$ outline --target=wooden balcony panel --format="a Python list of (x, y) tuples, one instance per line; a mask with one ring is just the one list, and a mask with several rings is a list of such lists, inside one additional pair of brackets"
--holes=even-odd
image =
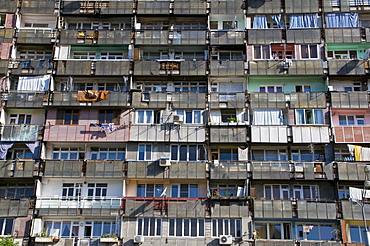
[(320, 29), (288, 29), (287, 31), (286, 29), (287, 43), (294, 43), (307, 44), (320, 43), (321, 41), (320, 35), (321, 37)]
[(68, 30), (64, 29), (60, 31), (60, 44), (91, 44), (98, 39), (98, 31), (96, 30), (82, 30), (84, 31), (76, 30)]
[(286, 108), (286, 100), (285, 93), (267, 93), (251, 92), (250, 95), (250, 104), (251, 108), (260, 109), (282, 109)]
[(77, 178), (82, 177), (82, 173), (83, 161), (75, 160), (46, 160), (45, 162), (45, 166), (44, 177), (54, 177), (73, 178)]
[(247, 162), (239, 161), (221, 161), (217, 164), (214, 163), (210, 165), (210, 173), (211, 179), (221, 179), (225, 180), (240, 179), (247, 179), (248, 175), (247, 170), (248, 166)]
[(365, 143), (370, 142), (370, 126), (335, 126), (333, 127), (334, 131), (335, 143)]
[[(358, 204), (354, 203), (351, 201), (345, 200), (341, 200), (342, 209), (343, 217), (344, 220), (357, 220), (362, 221), (363, 219), (361, 208)], [(370, 218), (367, 216), (370, 216), (370, 204), (366, 203), (365, 204), (365, 214), (366, 218)]]
[(360, 28), (325, 28), (325, 39), (326, 43), (360, 43), (361, 41), (361, 32)]
[(1, 160), (0, 163), (0, 177), (9, 178), (9, 177), (20, 178), (33, 178), (34, 176), (38, 176), (39, 168), (39, 164), (34, 162), (34, 160), (27, 161), (19, 160)]
[(337, 163), (338, 169), (338, 176), (339, 180), (344, 181), (354, 181), (363, 180), (365, 179), (364, 168), (366, 164), (367, 163), (357, 162), (339, 162)]
[(9, 64), (9, 60), (0, 60), (0, 75), (5, 75), (7, 73)]
[(2, 130), (1, 141), (8, 142), (36, 142), (38, 139), (40, 132), (41, 130), (42, 132), (43, 127), (39, 125), (29, 125), (24, 124), (20, 125), (4, 125), (2, 126)]
[(169, 10), (170, 2), (168, 1), (143, 1), (139, 0), (137, 3), (137, 14), (147, 14), (151, 15), (164, 14), (169, 14)]
[(105, 44), (124, 44), (129, 45), (131, 41), (131, 30), (99, 30), (98, 33), (98, 44), (102, 45)]
[(365, 73), (365, 61), (361, 60), (353, 60), (349, 59), (337, 60), (333, 59), (335, 60), (330, 60), (328, 61), (329, 71), (329, 75), (364, 75)]
[(251, 126), (251, 130), (252, 142), (257, 143), (287, 143), (288, 141), (288, 137), (287, 126), (284, 125), (280, 126), (259, 126), (253, 125), (255, 126)]
[(128, 135), (129, 131), (128, 127), (123, 126), (115, 125), (115, 130), (111, 132), (107, 130), (97, 126), (75, 125), (50, 125), (45, 127), (44, 136), (44, 141), (69, 142), (76, 142), (80, 141), (85, 142), (126, 142), (128, 139)]
[(252, 165), (252, 173), (253, 179), (266, 179), (283, 180), (290, 179), (290, 167), (288, 162), (270, 162), (266, 161), (266, 162), (253, 161), (251, 167)]
[(103, 76), (114, 75), (129, 75), (130, 63), (129, 61), (102, 61), (98, 60), (100, 61), (96, 61), (96, 66), (95, 75), (100, 76), (105, 75)]
[(210, 7), (212, 15), (213, 14), (234, 14), (232, 15), (239, 14), (244, 14), (245, 5), (243, 2), (239, 1), (231, 0), (233, 1), (212, 1)]
[(17, 7), (18, 1), (15, 0), (11, 1), (7, 1), (3, 0), (4, 1), (0, 1), (0, 12), (5, 13), (15, 13), (17, 11)]
[(4, 29), (0, 29), (0, 43), (11, 43), (13, 42), (13, 38), (15, 34), (15, 30), (12, 28), (2, 28)]
[(293, 139), (293, 143), (329, 143), (330, 141), (330, 137), (329, 126), (292, 126)]
[(365, 91), (363, 92), (332, 92), (330, 93), (331, 97), (331, 104), (332, 108), (351, 108), (355, 109), (362, 108), (366, 109), (369, 108), (369, 93)]
[(297, 203), (298, 218), (301, 219), (329, 219), (333, 220), (337, 219), (337, 207), (335, 202), (312, 202), (304, 200), (298, 200)]
[(288, 74), (293, 75), (324, 75), (323, 64), (322, 60), (294, 60), (288, 69)]
[(299, 1), (293, 0), (286, 0), (285, 3), (285, 9), (286, 13), (315, 13), (319, 12), (319, 1), (317, 0), (312, 1), (298, 0)]
[(180, 30), (182, 31), (178, 31), (170, 32), (170, 38), (172, 34), (173, 36), (172, 43), (175, 45), (205, 45), (206, 43), (206, 31), (190, 31)]
[(0, 216), (3, 217), (24, 217), (28, 216), (30, 200), (23, 198), (21, 199), (1, 199), (0, 202)]
[(284, 201), (286, 200), (254, 200), (254, 217), (257, 218), (263, 218), (284, 219), (288, 219), (293, 217), (292, 207), (291, 202), (290, 200)]
[(250, 14), (280, 14), (281, 6), (281, 0), (274, 0), (262, 2), (258, 0), (252, 0), (247, 2), (247, 13)]
[(258, 61), (256, 60), (254, 61), (249, 61), (249, 74), (252, 75), (284, 75), (284, 65), (282, 60), (262, 60)]
[(243, 127), (211, 127), (210, 130), (210, 143), (245, 143), (247, 140), (247, 130), (246, 126), (241, 126)]
[(26, 13), (45, 14), (54, 14), (54, 9), (56, 9), (58, 3), (54, 0), (25, 0), (20, 3), (22, 3), (21, 6), (20, 13)]
[(40, 60), (13, 60), (11, 65), (15, 68), (11, 70), (11, 74), (16, 75), (41, 75), (48, 74), (52, 73), (53, 65), (53, 63), (51, 59), (44, 59)]
[(56, 75), (84, 75), (86, 76), (91, 75), (91, 70), (92, 62), (90, 61), (83, 60), (79, 61), (71, 60), (67, 60), (61, 61), (60, 59), (57, 63)]
[(241, 76), (245, 75), (244, 70), (244, 61), (226, 60), (218, 61), (214, 60), (210, 60), (210, 75), (214, 75), (225, 76), (229, 75), (232, 76)]
[(141, 92), (133, 92), (132, 95), (132, 107), (137, 108), (141, 108), (145, 109), (146, 108), (152, 108), (150, 109), (157, 108), (166, 108), (167, 102), (167, 93), (163, 92), (148, 92), (149, 96), (149, 100), (145, 99), (144, 101), (143, 98), (143, 93)]
[(176, 142), (180, 143), (187, 142), (194, 142), (203, 143), (206, 139), (206, 130), (204, 126), (194, 125), (196, 126), (188, 126), (184, 124), (179, 128), (170, 126), (172, 124), (162, 124), (160, 125), (156, 124), (150, 125), (142, 124), (136, 124), (131, 126), (130, 131), (130, 141), (138, 141), (161, 142)]
[(189, 1), (175, 1), (174, 4), (174, 14), (189, 15), (206, 15), (207, 4), (206, 1), (197, 1), (191, 0)]
[(197, 109), (204, 109), (206, 106), (206, 93), (196, 92), (171, 92), (172, 98), (172, 105), (173, 109), (186, 109), (190, 108)]
[(35, 44), (51, 44), (53, 38), (54, 39), (55, 37), (55, 30), (47, 29), (40, 29), (42, 30), (34, 29), (20, 29), (18, 30), (17, 39), (16, 43)]
[(88, 160), (86, 166), (86, 172), (85, 176), (87, 177), (100, 178), (122, 178), (123, 176), (123, 161), (119, 160)]
[(210, 108), (214, 109), (214, 108), (218, 109), (219, 108), (241, 109), (245, 108), (246, 102), (246, 96), (244, 92), (236, 93), (225, 94), (225, 93), (212, 92), (211, 95)]
[(245, 32), (243, 31), (214, 31), (210, 33), (210, 44), (213, 45), (232, 45), (230, 44), (237, 45), (244, 45)]
[(282, 43), (282, 30), (280, 29), (251, 29), (247, 31), (248, 39), (248, 44), (264, 44), (268, 45), (272, 43)]

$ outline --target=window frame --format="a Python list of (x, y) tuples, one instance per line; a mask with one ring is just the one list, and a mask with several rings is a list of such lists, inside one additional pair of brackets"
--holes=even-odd
[[(151, 144), (138, 144), (137, 159), (139, 161), (151, 161), (153, 157), (153, 145)], [(141, 153), (140, 147), (143, 146), (142, 148), (144, 148), (144, 152), (142, 154), (143, 154), (143, 158), (139, 157), (141, 156)]]
[[(174, 198), (198, 198), (199, 196), (199, 185), (194, 183), (195, 184), (185, 184), (181, 183), (183, 184), (171, 184), (171, 192), (170, 196)], [(192, 189), (193, 189), (196, 188), (196, 195), (192, 195)], [(172, 194), (174, 193), (174, 189), (177, 185), (177, 194)], [(184, 187), (187, 186), (186, 189), (185, 193), (182, 187)], [(197, 187), (192, 187), (192, 186), (196, 186)], [(183, 193), (184, 194), (186, 194), (184, 197)]]
[[(169, 147), (171, 147), (170, 152), (170, 160), (173, 161), (179, 162), (186, 161), (206, 161), (206, 150), (204, 150), (204, 146), (203, 145), (199, 145), (193, 144), (195, 145), (190, 144), (190, 145), (185, 144), (179, 145), (174, 144)], [(182, 158), (183, 153), (187, 154), (186, 155), (186, 159)], [(195, 146), (195, 153), (191, 151)], [(191, 158), (193, 154), (194, 156), (195, 154), (195, 159)], [(185, 152), (182, 152), (183, 149), (186, 148)], [(203, 156), (200, 155), (204, 154), (203, 155)]]
[[(365, 115), (338, 115), (339, 125), (348, 126), (362, 126), (366, 125), (366, 119)], [(353, 124), (349, 124), (350, 120), (349, 121), (349, 117), (353, 117)], [(341, 117), (345, 117), (345, 124), (342, 124), (343, 118), (341, 121)], [(360, 124), (358, 123), (362, 121), (363, 121), (363, 124)]]
[[(320, 189), (319, 185), (295, 184), (294, 184), (292, 188), (293, 190), (293, 198), (300, 200), (313, 200), (320, 199)], [(305, 197), (305, 187), (309, 187), (309, 197)], [(299, 197), (297, 197), (296, 192), (299, 192)], [(317, 191), (317, 195), (313, 193)]]
[[(288, 160), (287, 149), (252, 149), (252, 156), (251, 156), (253, 161), (283, 161), (287, 161)], [(269, 151), (276, 151), (277, 159), (274, 159), (268, 158), (268, 154), (270, 153), (266, 153)], [(257, 151), (263, 151), (263, 156), (262, 160), (259, 158), (260, 159), (255, 159), (255, 155), (257, 154), (253, 153)], [(284, 157), (286, 158), (283, 158)]]
[[(301, 59), (319, 59), (319, 48), (317, 44), (302, 44), (301, 43), (300, 48)], [(303, 47), (306, 46), (307, 46), (307, 51), (308, 57), (303, 57)], [(315, 53), (316, 51), (316, 57), (313, 57), (312, 52), (312, 48), (315, 48), (316, 49)]]
[[(257, 226), (257, 225), (261, 225), (261, 226), (265, 225), (267, 238), (263, 238), (266, 239), (273, 239), (271, 240), (279, 239), (283, 240), (292, 239), (292, 225), (291, 223), (277, 222), (279, 221), (273, 222), (269, 222), (255, 221), (253, 224), (253, 226), (254, 230), (258, 231)], [(271, 225), (280, 225), (281, 230), (280, 233), (280, 238), (274, 238), (272, 237), (270, 229), (271, 229)], [(290, 236), (287, 236), (287, 233), (289, 233)], [(287, 232), (287, 229), (288, 230), (290, 231)], [(258, 236), (261, 237), (261, 235)]]
[[(274, 200), (274, 199), (281, 200), (290, 199), (290, 188), (289, 184), (264, 184), (264, 198)], [(279, 192), (279, 197), (274, 197), (274, 186), (278, 186)], [(287, 195), (287, 197), (284, 197), (284, 193), (288, 194)], [(269, 193), (271, 194), (266, 194)]]
[[(10, 115), (9, 113), (9, 124), (31, 124), (32, 120), (32, 114), (25, 114), (23, 113), (19, 114), (15, 114), (11, 113)], [(23, 115), (23, 120), (21, 123), (21, 118)]]
[[(211, 222), (211, 237), (214, 238), (218, 238), (222, 235), (231, 235), (236, 238), (241, 238), (242, 236), (242, 220), (240, 219), (235, 218), (225, 219), (219, 218), (217, 219), (212, 219)], [(232, 227), (230, 227), (231, 223), (233, 223), (234, 231), (231, 231)], [(223, 224), (219, 225), (220, 221)]]
[[(80, 156), (83, 152), (80, 152), (80, 149), (75, 147), (54, 147), (53, 150), (52, 155), (52, 159), (57, 160), (77, 160), (81, 159)], [(76, 154), (76, 158), (71, 158), (71, 154)], [(66, 158), (62, 158), (63, 153), (64, 154), (67, 154), (67, 156)], [(54, 158), (54, 157), (57, 153), (58, 157), (59, 158)]]
[[(295, 109), (295, 121), (296, 125), (325, 125), (324, 112), (322, 109)], [(309, 120), (308, 116), (309, 112), (311, 112), (311, 116), (313, 120), (313, 122), (307, 123), (308, 119)], [(317, 114), (319, 114), (320, 112), (322, 122), (319, 122), (320, 118), (317, 117)], [(299, 119), (300, 115), (302, 117), (303, 115), (303, 118)], [(302, 120), (304, 122), (298, 122)], [(318, 113), (316, 114), (317, 111)], [(303, 113), (300, 113), (301, 112)]]
[[(333, 232), (336, 228), (334, 224), (329, 224), (331, 223), (326, 224), (308, 223), (304, 224), (300, 223), (297, 223), (296, 226), (296, 232), (297, 238), (301, 239), (302, 240), (329, 240), (335, 236), (333, 235), (330, 235), (330, 239), (323, 238), (323, 235), (325, 235), (325, 233), (323, 234), (321, 230), (321, 227), (324, 226), (331, 226), (331, 230), (334, 235), (334, 233)], [(318, 234), (319, 238), (313, 239), (311, 239), (307, 237), (310, 233), (309, 232), (305, 232), (304, 226), (317, 226), (318, 228)], [(300, 234), (299, 227), (302, 227), (302, 234), (304, 235), (300, 236)], [(312, 233), (311, 234), (312, 236)]]
[[(63, 183), (62, 186), (62, 192), (61, 197), (66, 198), (74, 198), (81, 197), (82, 195), (82, 191), (83, 183)], [(71, 193), (73, 194), (70, 194)]]
[[(90, 160), (125, 160), (126, 158), (126, 147), (92, 147), (91, 149), (90, 156)], [(103, 158), (102, 159), (101, 154), (105, 154), (107, 158)], [(115, 158), (110, 158), (111, 155), (115, 154)], [(123, 155), (123, 158), (119, 158), (120, 155)]]
[(311, 86), (312, 85), (307, 85), (301, 84), (303, 85), (295, 85), (295, 92), (299, 93), (303, 93), (310, 92), (312, 91)]
[[(175, 113), (177, 115), (182, 115), (183, 117), (183, 124), (203, 124), (203, 111), (201, 110), (190, 110), (192, 111), (184, 110), (176, 110)], [(197, 114), (199, 114), (199, 119), (196, 115)], [(196, 119), (198, 118), (198, 120)]]
[[(136, 196), (139, 197), (161, 197), (161, 194), (165, 191), (165, 187), (164, 184), (156, 183), (138, 183), (136, 187)], [(139, 188), (144, 188), (144, 190), (142, 192), (146, 195), (144, 196), (139, 196)], [(152, 195), (154, 196), (151, 196)]]
[[(169, 224), (168, 236), (171, 237), (205, 237), (205, 219), (189, 218), (169, 218), (168, 224)], [(192, 232), (192, 227), (194, 226), (196, 227), (195, 232), (195, 236)], [(181, 232), (178, 232), (178, 229), (181, 229)], [(179, 226), (178, 223), (182, 223)]]
[[(154, 124), (154, 110), (136, 110), (135, 114), (136, 116), (136, 124)], [(142, 112), (143, 114), (142, 122), (141, 122), (139, 114), (140, 113)], [(151, 115), (149, 117), (148, 115), (149, 111)]]
[[(151, 237), (160, 237), (162, 234), (162, 230), (163, 228), (162, 223), (162, 219), (160, 218), (137, 218), (136, 235), (140, 235), (146, 237), (150, 236)], [(153, 234), (149, 232), (151, 232), (151, 226), (154, 224)], [(147, 232), (149, 233), (145, 233), (145, 231)], [(141, 227), (141, 232), (140, 230)], [(149, 228), (147, 229), (144, 228)]]
[[(260, 85), (259, 88), (259, 92), (262, 93), (278, 93), (283, 92), (283, 85)], [(272, 90), (274, 91), (269, 91), (270, 88), (274, 89)]]
[[(10, 235), (8, 234), (13, 235), (14, 226), (15, 220), (16, 219), (12, 218), (2, 217), (4, 218), (0, 218), (0, 222), (3, 222), (1, 223), (0, 224), (0, 235), (3, 236)], [(9, 229), (10, 229), (10, 231), (6, 230)], [(12, 228), (8, 228), (8, 226), (10, 227)]]
[[(86, 196), (90, 198), (99, 199), (101, 199), (107, 197), (108, 191), (109, 186), (108, 183), (88, 183), (87, 186), (87, 191)], [(100, 194), (97, 194), (98, 193)]]

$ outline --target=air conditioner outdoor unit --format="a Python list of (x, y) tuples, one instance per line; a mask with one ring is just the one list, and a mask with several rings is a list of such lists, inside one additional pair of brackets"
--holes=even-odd
[(219, 244), (222, 245), (231, 245), (233, 240), (232, 235), (221, 235), (219, 239)]
[(170, 157), (168, 156), (164, 156), (160, 157), (159, 161), (159, 165), (163, 167), (166, 167), (171, 166), (170, 159)]
[(174, 124), (179, 124), (183, 123), (183, 115), (173, 115), (173, 120)]
[(136, 235), (134, 238), (134, 243), (144, 243), (144, 236), (140, 235)]

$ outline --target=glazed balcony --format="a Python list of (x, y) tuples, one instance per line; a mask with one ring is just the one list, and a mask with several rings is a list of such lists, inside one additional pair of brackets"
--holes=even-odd
[[(3, 28), (1, 29), (0, 30), (0, 43), (12, 43), (14, 35), (15, 35), (14, 33), (14, 29), (12, 28)], [(14, 2), (16, 2), (15, 0)]]
[(29, 211), (30, 201), (28, 198), (14, 199), (6, 199), (2, 198), (1, 200), (0, 198), (0, 216), (3, 217), (24, 217), (28, 216)]
[(245, 62), (241, 60), (218, 60), (220, 61), (215, 60), (211, 60), (210, 63), (210, 75), (223, 76), (227, 76), (231, 75), (232, 76), (241, 76), (245, 75)]
[(336, 220), (337, 218), (337, 211), (338, 211), (336, 202), (332, 201), (315, 201), (301, 200), (297, 200), (297, 201), (293, 201), (293, 203), (295, 202), (297, 207), (297, 218), (300, 219), (325, 219)]
[(39, 137), (41, 138), (43, 129), (43, 126), (37, 125), (33, 125), (24, 124), (20, 125), (4, 125), (2, 126), (2, 130), (1, 141), (8, 142), (34, 142), (38, 141)]
[(163, 142), (184, 143), (189, 142), (198, 143), (202, 143), (206, 141), (206, 128), (204, 125), (194, 124), (182, 124), (181, 127), (177, 126), (173, 124), (132, 124), (130, 130), (130, 136), (129, 141), (150, 142)]
[(286, 98), (285, 93), (270, 93), (256, 92), (252, 92), (249, 94), (250, 100), (250, 104), (251, 108), (258, 109), (282, 109), (286, 108)]
[(272, 43), (283, 43), (282, 36), (282, 30), (280, 29), (249, 29), (247, 32), (248, 40), (248, 44), (264, 44), (268, 45)]
[[(361, 208), (359, 205), (351, 201), (345, 200), (340, 200), (341, 204), (343, 217), (343, 220), (355, 220), (362, 221), (363, 219)], [(370, 214), (370, 212), (369, 207), (370, 207), (369, 203), (366, 202), (365, 205), (365, 214), (366, 218), (369, 218)]]
[(5, 75), (7, 73), (9, 65), (9, 60), (0, 60), (0, 75)]
[(249, 208), (248, 203), (245, 199), (241, 199), (235, 198), (233, 199), (222, 199), (218, 201), (216, 200), (212, 200), (211, 203), (210, 207), (211, 213), (211, 217), (216, 218), (239, 218), (245, 216), (249, 214)]
[(326, 94), (323, 92), (305, 92), (301, 93), (291, 92), (290, 95), (290, 108), (298, 109), (301, 108), (310, 108), (308, 109), (317, 108), (325, 108), (327, 107), (326, 100)]
[(333, 166), (331, 163), (327, 164), (323, 163), (325, 162), (316, 161), (314, 162), (295, 162), (292, 166), (293, 169), (291, 171), (293, 175), (294, 178), (298, 180), (299, 179), (311, 180), (320, 179), (333, 180), (334, 175)]
[(250, 14), (280, 14), (281, 8), (281, 1), (279, 0), (273, 0), (266, 2), (265, 1), (262, 5), (261, 2), (258, 0), (252, 0), (247, 2), (247, 13)]
[(255, 60), (253, 61), (249, 61), (249, 65), (248, 67), (250, 75), (282, 75), (286, 74), (295, 75), (303, 74), (308, 75), (323, 75), (324, 73), (322, 60), (292, 60), (291, 63), (287, 63), (283, 60)]
[(198, 1), (194, 0), (186, 1), (181, 0), (179, 1), (175, 1), (173, 5), (173, 12), (176, 16), (176, 14), (187, 15), (206, 15), (207, 3), (204, 1)]
[(178, 59), (176, 60), (163, 60), (153, 61), (155, 60), (149, 61), (135, 61), (134, 65), (135, 75), (145, 75), (149, 76), (158, 75), (177, 75), (190, 76), (194, 75), (199, 76), (206, 76), (206, 61), (199, 60), (195, 61), (190, 61)]
[(238, 126), (231, 123), (227, 126), (222, 126), (218, 127), (212, 126), (209, 131), (210, 135), (210, 143), (245, 143), (247, 140), (247, 127), (244, 125)]
[(19, 44), (50, 44), (55, 41), (56, 36), (56, 31), (51, 29), (19, 29), (16, 34), (17, 40), (16, 38), (16, 42)]
[(103, 197), (39, 197), (36, 201), (36, 211), (37, 209), (40, 216), (47, 216), (52, 215), (56, 216), (67, 215), (72, 216), (81, 215), (92, 215), (105, 216), (119, 215), (119, 211), (121, 207), (121, 198)]
[(84, 161), (80, 160), (45, 160), (44, 174), (43, 175), (44, 177), (63, 178), (78, 178), (82, 177), (83, 173), (82, 172), (84, 164)]
[(137, 14), (147, 14), (151, 15), (164, 14), (169, 14), (170, 2), (171, 1), (145, 1), (139, 0), (137, 3)]
[(125, 75), (129, 75), (130, 65), (130, 61), (124, 60), (62, 60), (58, 60), (57, 64), (56, 73), (58, 75), (82, 75), (89, 76), (93, 74), (97, 76), (112, 76)]
[(352, 181), (365, 180), (364, 168), (366, 164), (367, 163), (357, 162), (337, 162), (337, 166), (338, 178), (341, 181)]
[(240, 179), (244, 180), (248, 178), (248, 172), (249, 166), (247, 162), (245, 161), (214, 161), (214, 162), (210, 164), (210, 178), (214, 180), (218, 179), (222, 180), (223, 179)]
[(18, 60), (12, 60), (9, 65), (11, 69), (11, 74), (16, 75), (38, 75), (51, 74), (52, 72), (53, 67), (53, 63), (51, 59), (44, 59), (36, 60), (24, 59), (20, 60), (16, 59)]
[(157, 178), (164, 179), (162, 178), (181, 179), (206, 179), (206, 163), (198, 161), (170, 161), (171, 165), (167, 168), (160, 166), (158, 161), (128, 161), (127, 166), (127, 178), (138, 178), (142, 179), (147, 178), (154, 179), (152, 178)]
[(210, 97), (210, 108), (213, 109), (223, 108), (236, 109), (242, 109), (246, 107), (246, 96), (244, 92), (231, 93), (211, 92)]
[(291, 126), (292, 130), (293, 143), (329, 143), (330, 141), (330, 136), (331, 138), (329, 126)]
[(61, 12), (64, 14), (120, 14), (118, 15), (127, 14), (133, 14), (134, 1), (81, 1), (65, 0), (67, 1), (62, 1), (61, 6)]
[(45, 14), (54, 14), (54, 10), (58, 9), (59, 2), (55, 1), (45, 0), (30, 0), (26, 1), (22, 1), (20, 12), (21, 13), (26, 13)]
[(272, 219), (270, 218), (277, 219), (289, 219), (293, 218), (293, 210), (292, 205), (290, 200), (259, 200), (255, 199), (254, 201), (253, 199), (254, 205), (254, 218), (262, 219), (267, 218)]
[(334, 126), (333, 128), (335, 143), (365, 143), (370, 142), (370, 126)]
[(78, 92), (68, 92), (65, 91), (61, 92), (53, 92), (51, 95), (49, 103), (50, 106), (86, 106), (119, 107), (127, 107), (128, 105), (128, 93), (126, 92), (121, 92), (109, 91), (108, 95), (108, 99), (104, 100), (84, 102), (85, 101), (78, 101), (77, 98)]
[(60, 44), (78, 44), (97, 43), (100, 45), (107, 45), (113, 44), (120, 45), (124, 44), (128, 45), (131, 41), (131, 30), (86, 30), (82, 31), (78, 30), (61, 30), (61, 37)]
[(18, 2), (16, 1), (1, 1), (0, 4), (0, 12), (5, 13), (15, 13), (17, 9)]
[(262, 162), (260, 161), (252, 161), (251, 166), (253, 179), (259, 180), (264, 179), (282, 180), (286, 180), (291, 178), (291, 166), (289, 162), (267, 161)]
[[(321, 41), (321, 29), (317, 28), (318, 29), (287, 29), (286, 32), (287, 39), (287, 43), (296, 43), (305, 44), (320, 43)], [(299, 13), (301, 12), (296, 12)]]
[(210, 45), (242, 45), (244, 44), (245, 36), (245, 32), (243, 31), (211, 31), (210, 36)]
[(328, 61), (329, 75), (365, 75), (365, 69), (367, 65), (367, 61), (362, 60), (358, 59), (333, 59)]
[(230, 1), (212, 1), (210, 5), (210, 12), (213, 14), (233, 14), (231, 15), (238, 14), (244, 14), (244, 5), (240, 1), (232, 0)]
[(115, 126), (115, 130), (110, 132), (109, 130), (98, 126), (76, 125), (47, 125), (45, 128), (43, 141), (64, 142), (118, 142), (124, 142), (128, 140), (128, 136), (129, 130), (126, 126), (121, 126), (119, 125)]
[(33, 160), (0, 160), (0, 177), (3, 178), (8, 178), (12, 177), (17, 178), (31, 178), (39, 176), (40, 170), (40, 163)]
[(332, 92), (330, 93), (331, 99), (331, 104), (332, 108), (344, 108), (346, 109), (351, 108), (356, 109), (365, 108), (365, 109), (369, 108), (369, 94), (367, 91), (357, 92), (354, 91), (350, 92)]
[(170, 217), (181, 218), (195, 218), (199, 217), (204, 218), (206, 214), (206, 199), (198, 198), (175, 198), (143, 197), (126, 197), (122, 199), (122, 207), (126, 216), (131, 217), (143, 217), (164, 216), (166, 215)]
[(251, 128), (251, 141), (254, 143), (287, 143), (288, 141), (288, 126), (284, 125), (276, 125), (266, 126), (262, 125), (260, 126), (256, 125), (252, 125)]
[(359, 28), (325, 28), (325, 39), (326, 43), (359, 43), (362, 41), (361, 38), (361, 29)]

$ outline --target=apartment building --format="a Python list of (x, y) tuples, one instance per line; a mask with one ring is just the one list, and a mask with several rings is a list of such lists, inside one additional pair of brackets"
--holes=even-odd
[[(349, 187), (362, 188), (365, 177), (363, 168), (370, 160), (370, 115), (369, 104), (370, 2), (363, 0), (322, 1), (318, 0), (230, 0), (224, 1), (166, 0), (160, 1), (120, 0), (0, 0), (1, 143), (0, 153), (0, 237), (11, 237), (20, 245), (50, 246), (177, 245), (324, 246), (359, 245), (365, 242), (360, 202), (350, 201)], [(370, 219), (370, 208), (365, 201), (365, 214)]]

